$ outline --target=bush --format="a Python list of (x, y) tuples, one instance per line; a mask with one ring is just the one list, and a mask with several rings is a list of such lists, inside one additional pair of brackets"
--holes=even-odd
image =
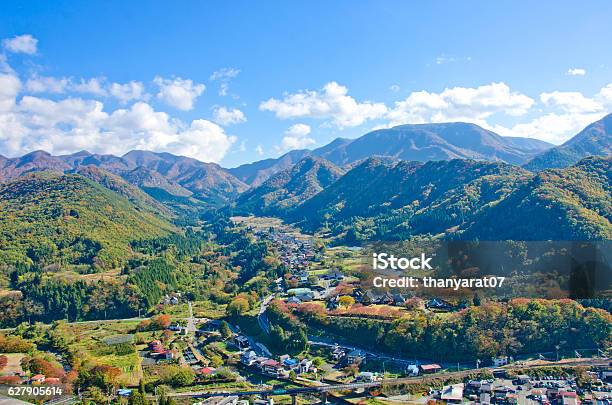
[(0, 352), (7, 353), (26, 353), (34, 349), (35, 345), (18, 336), (10, 336), (0, 335)]

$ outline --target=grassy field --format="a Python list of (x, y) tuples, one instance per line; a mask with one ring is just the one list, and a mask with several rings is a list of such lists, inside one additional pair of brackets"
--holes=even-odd
[(64, 324), (60, 326), (63, 332), (72, 341), (69, 345), (72, 351), (79, 353), (81, 359), (94, 364), (107, 364), (119, 368), (122, 372), (119, 378), (120, 383), (130, 386), (136, 386), (142, 377), (141, 360), (136, 351), (145, 347), (147, 342), (153, 339), (160, 332), (139, 332), (133, 336), (138, 350), (126, 354), (118, 354), (113, 346), (105, 343), (106, 339), (120, 335), (132, 334), (139, 321), (109, 321), (100, 323), (84, 324)]
[(281, 231), (286, 234), (296, 237), (298, 239), (308, 239), (312, 238), (312, 235), (304, 234), (297, 228), (291, 225), (285, 223), (281, 220), (277, 218), (269, 217), (243, 216), (230, 217), (232, 221), (239, 226), (250, 227), (257, 231), (262, 231), (267, 230), (271, 227)]

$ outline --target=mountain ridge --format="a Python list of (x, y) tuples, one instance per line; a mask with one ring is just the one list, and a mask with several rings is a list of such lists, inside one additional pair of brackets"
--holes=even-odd
[(290, 210), (300, 202), (308, 199), (332, 184), (344, 174), (344, 170), (323, 158), (312, 156), (306, 156), (291, 167), (277, 173), (258, 186), (250, 189), (240, 195), (236, 201), (236, 207), (237, 211), (254, 212), (263, 215), (279, 211), (284, 212)]
[(360, 161), (373, 156), (385, 156), (395, 159), (419, 161), (438, 160), (446, 160), (459, 158), (506, 162), (519, 165), (525, 163), (538, 154), (554, 146), (543, 141), (519, 137), (504, 137), (474, 124), (459, 122), (433, 124), (408, 124), (372, 131), (354, 139), (337, 138), (325, 145), (313, 150), (303, 150), (291, 151), (277, 158), (242, 165), (228, 170), (250, 186), (258, 186), (268, 177), (288, 167), (288, 161), (294, 164), (305, 156), (319, 156), (341, 167), (349, 167)]
[(545, 169), (566, 167), (574, 164), (583, 158), (593, 155), (598, 156), (606, 156), (612, 154), (612, 114), (609, 114), (601, 119), (590, 124), (573, 137), (561, 145), (551, 149), (538, 155), (524, 165), (525, 168), (534, 171), (539, 171)]

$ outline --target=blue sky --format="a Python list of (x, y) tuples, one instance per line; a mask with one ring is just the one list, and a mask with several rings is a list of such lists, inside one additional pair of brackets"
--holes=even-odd
[(3, 40), (0, 61), (0, 155), (15, 156), (40, 148), (59, 154), (85, 149), (95, 152), (120, 154), (134, 148), (169, 151), (231, 166), (280, 154), (292, 148), (321, 146), (337, 137), (356, 137), (374, 129), (400, 124), (462, 120), (474, 122), (503, 135), (527, 136), (560, 143), (612, 109), (612, 3), (608, 1), (572, 2), (467, 1), (429, 2), (386, 1), (288, 1), (144, 2), (13, 2), (4, 2), (0, 23), (0, 36)]

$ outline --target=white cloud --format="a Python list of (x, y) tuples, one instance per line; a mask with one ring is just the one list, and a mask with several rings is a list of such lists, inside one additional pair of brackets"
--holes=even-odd
[(586, 70), (581, 68), (571, 68), (567, 70), (567, 75), (574, 76), (583, 76), (586, 74)]
[(234, 68), (230, 67), (226, 67), (216, 71), (208, 78), (212, 81), (220, 81), (219, 89), (218, 94), (221, 96), (225, 96), (229, 94), (229, 84), (231, 80), (238, 76), (241, 70)]
[(307, 147), (316, 143), (315, 140), (308, 136), (310, 134), (311, 130), (310, 126), (305, 124), (295, 124), (290, 127), (285, 131), (280, 147), (276, 147), (277, 151), (286, 151), (296, 149), (302, 149)]
[(222, 127), (207, 120), (197, 119), (186, 125), (163, 112), (156, 111), (147, 103), (137, 102), (128, 109), (118, 109), (111, 112), (104, 111), (104, 104), (99, 101), (70, 97), (59, 100), (54, 100), (26, 95), (19, 100), (17, 98), (22, 85), (19, 79), (16, 75), (5, 74), (0, 76), (0, 150), (10, 156), (17, 156), (38, 149), (43, 149), (55, 154), (70, 153), (81, 148), (100, 153), (122, 154), (132, 149), (162, 150), (206, 161), (219, 162), (237, 139), (225, 133)]
[(334, 82), (329, 82), (319, 91), (306, 90), (291, 94), (286, 94), (282, 100), (272, 98), (259, 104), (260, 110), (274, 112), (277, 117), (282, 119), (308, 117), (328, 120), (339, 128), (358, 126), (369, 120), (382, 117), (388, 110), (383, 103), (359, 102), (347, 95), (348, 91), (346, 87)]
[(57, 78), (49, 76), (39, 76), (35, 75), (28, 79), (25, 86), (26, 90), (32, 93), (64, 93), (67, 89), (70, 84), (70, 80), (67, 78)]
[(264, 151), (262, 146), (263, 145), (259, 144), (255, 147), (255, 151), (259, 156), (263, 156), (264, 155)]
[(225, 67), (227, 68), (222, 68), (216, 71), (210, 76), (210, 80), (216, 81), (215, 80), (231, 79), (237, 77), (240, 72), (240, 70), (235, 68), (229, 67)]
[(436, 64), (440, 65), (442, 64), (455, 62), (456, 60), (456, 58), (451, 56), (441, 55), (437, 57), (436, 58)]
[(208, 162), (218, 162), (226, 155), (232, 144), (236, 141), (236, 137), (227, 135), (221, 127), (212, 122), (202, 119), (198, 119), (193, 121), (188, 129), (176, 134), (174, 141), (169, 144), (166, 148), (170, 151), (180, 155), (189, 156)]
[(142, 82), (135, 81), (131, 81), (124, 84), (116, 83), (112, 83), (109, 89), (109, 93), (116, 98), (122, 103), (126, 103), (133, 100), (138, 100), (143, 99), (145, 95), (145, 91), (144, 86)]
[(183, 79), (179, 77), (171, 79), (165, 79), (158, 76), (153, 80), (159, 87), (158, 99), (171, 106), (181, 110), (191, 110), (195, 101), (205, 90), (205, 85), (195, 83), (191, 80), (187, 79)]
[(450, 63), (465, 61), (465, 62), (469, 62), (472, 60), (471, 56), (463, 57), (456, 57), (443, 54), (438, 56), (437, 56), (435, 61), (437, 65), (440, 65)]
[(542, 140), (556, 144), (560, 144), (566, 141), (586, 127), (589, 124), (602, 118), (603, 113), (585, 113), (581, 114), (561, 113), (548, 113), (535, 118), (529, 122), (516, 124), (510, 128), (506, 128), (499, 126), (488, 128), (502, 135), (528, 137)]
[(0, 112), (9, 111), (15, 106), (16, 98), (21, 88), (21, 82), (18, 77), (12, 74), (0, 74)]
[(13, 53), (17, 53), (34, 54), (37, 52), (37, 46), (38, 40), (31, 35), (27, 34), (5, 39), (2, 42), (3, 47), (8, 51)]
[(555, 91), (548, 93), (543, 93), (539, 96), (542, 103), (550, 107), (558, 108), (567, 113), (590, 113), (602, 111), (603, 107), (600, 103), (593, 99), (585, 97), (581, 92), (567, 92)]
[(518, 92), (513, 92), (505, 83), (501, 82), (481, 86), (474, 88), (457, 87), (444, 89), (441, 93), (432, 93), (425, 91), (412, 92), (404, 101), (395, 102), (395, 107), (389, 111), (387, 115), (391, 125), (397, 125), (407, 123), (418, 123), (456, 121), (467, 121), (472, 122), (481, 121), (497, 113), (501, 113), (512, 116), (519, 116), (524, 114), (534, 105), (534, 100), (527, 96)]
[(223, 107), (216, 107), (213, 112), (214, 121), (223, 126), (226, 126), (239, 123), (246, 122), (247, 120), (245, 114), (240, 110), (235, 108), (229, 109)]
[(611, 83), (601, 89), (597, 96), (602, 102), (603, 103), (611, 108), (612, 108), (612, 83)]
[(71, 90), (72, 90), (78, 93), (95, 95), (96, 96), (106, 96), (107, 92), (104, 87), (105, 78), (91, 78), (87, 80), (82, 78), (81, 77), (80, 81), (71, 85)]
[(389, 87), (389, 88), (392, 92), (396, 93), (400, 91), (400, 86), (396, 84), (394, 84)]

